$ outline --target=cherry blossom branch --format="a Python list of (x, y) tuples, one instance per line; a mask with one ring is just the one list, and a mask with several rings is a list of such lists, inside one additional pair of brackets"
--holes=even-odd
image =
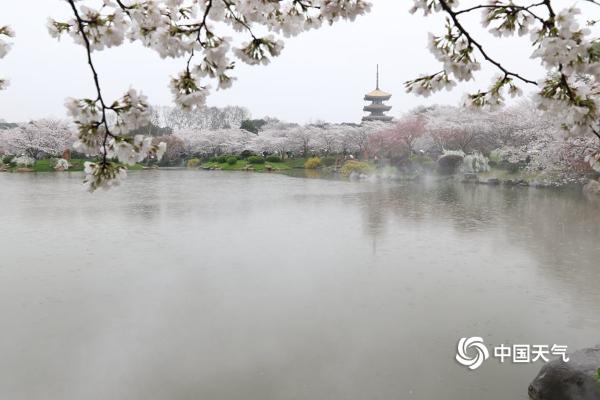
[(476, 47), (485, 60), (492, 64), (501, 71), (502, 71), (505, 77), (513, 77), (525, 83), (535, 85), (537, 86), (537, 82), (526, 78), (517, 73), (510, 71), (504, 67), (497, 61), (488, 55), (481, 44), (472, 37), (470, 33), (466, 30), (460, 22), (455, 11), (447, 4), (447, 0), (439, 0), (441, 7), (450, 17), (454, 25), (465, 37), (469, 43), (471, 45)]
[(87, 56), (87, 62), (93, 75), (93, 79), (97, 93), (97, 101), (100, 101), (101, 107), (102, 119), (98, 122), (98, 126), (103, 125), (105, 130), (102, 145), (103, 150), (102, 155), (101, 168), (105, 168), (108, 163), (107, 156), (108, 153), (107, 148), (108, 137), (116, 138), (110, 131), (106, 115), (106, 111), (108, 108), (105, 103), (103, 98), (98, 74), (92, 59), (90, 42), (84, 28), (84, 23), (74, 2), (74, 0), (67, 0), (71, 7), (78, 24), (78, 28), (84, 42)]
[[(130, 137), (129, 132), (149, 120), (149, 106), (144, 96), (131, 89), (120, 99), (111, 104), (105, 101), (91, 52), (121, 45), (127, 39), (140, 42), (145, 46), (154, 50), (163, 58), (186, 58), (185, 68), (170, 80), (170, 88), (176, 104), (184, 111), (204, 106), (209, 90), (208, 85), (202, 85), (200, 81), (206, 78), (218, 80), (218, 89), (225, 89), (231, 86), (233, 79), (228, 73), (235, 65), (229, 56), (233, 55), (249, 65), (267, 64), (283, 50), (283, 42), (275, 36), (293, 36), (318, 26), (326, 21), (332, 23), (340, 19), (350, 19), (369, 11), (371, 5), (365, 0), (304, 0), (273, 0), (256, 2), (250, 11), (229, 0), (207, 0), (189, 1), (157, 0), (147, 1), (105, 0), (96, 9), (79, 0), (67, 0), (76, 18), (66, 21), (49, 20), (48, 29), (53, 37), (58, 38), (67, 33), (76, 43), (84, 46), (96, 89), (96, 99), (68, 99), (66, 106), (79, 128), (78, 140), (74, 145), (77, 151), (90, 155), (102, 156), (101, 167), (91, 166), (85, 182), (91, 182), (91, 190), (109, 185), (111, 180), (121, 175), (121, 167), (108, 160), (117, 159), (124, 164), (133, 164), (150, 155), (161, 156), (165, 147), (157, 147), (141, 135)], [(221, 37), (212, 32), (208, 25), (211, 21), (222, 22), (236, 29), (243, 27), (248, 31), (251, 41), (232, 48), (233, 39), (225, 36)], [(255, 24), (260, 25), (269, 33), (259, 38), (252, 30)], [(200, 55), (201, 59), (194, 63), (195, 57)], [(116, 114), (116, 123), (112, 118)]]
[[(236, 15), (235, 11), (233, 10), (232, 9), (233, 4), (229, 2), (226, 0), (222, 0), (225, 5), (229, 11), (234, 20), (240, 24), (244, 27), (245, 27), (254, 40), (257, 40), (257, 38), (253, 32), (251, 28), (243, 19)], [(302, 4), (301, 2), (298, 3)]]
[[(3, 40), (3, 36), (9, 37), (9, 38), (14, 36), (14, 32), (12, 30), (9, 26), (0, 26), (0, 59), (4, 58), (5, 55), (9, 52), (11, 47), (11, 43), (8, 43)], [(0, 78), (0, 91), (5, 89), (8, 84), (8, 80)]]
[(513, 12), (519, 11), (527, 13), (537, 20), (543, 23), (546, 21), (531, 10), (531, 8), (538, 7), (544, 5), (544, 2), (538, 2), (540, 3), (535, 3), (528, 6), (519, 6), (514, 4), (500, 5), (493, 5), (491, 4), (474, 6), (469, 8), (456, 11), (453, 12), (456, 16), (463, 14), (482, 9), (501, 9), (513, 10)]

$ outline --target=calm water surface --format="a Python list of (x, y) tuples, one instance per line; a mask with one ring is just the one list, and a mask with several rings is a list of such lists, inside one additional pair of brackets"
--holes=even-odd
[(567, 344), (572, 349), (600, 343), (600, 208), (577, 194), (530, 189), (456, 185), (448, 183), (412, 184), (380, 184), (295, 178), (281, 175), (192, 171), (144, 171), (131, 174), (125, 187), (91, 196), (80, 188), (80, 174), (0, 174), (0, 398), (13, 400), (148, 399), (300, 400), (387, 399), (526, 399), (527, 385), (541, 365), (510, 365), (491, 359), (473, 373), (454, 362), (456, 342), (462, 336), (482, 336), (487, 343)]

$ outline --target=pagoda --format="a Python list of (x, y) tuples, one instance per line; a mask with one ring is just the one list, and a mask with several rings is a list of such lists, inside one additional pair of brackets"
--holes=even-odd
[(382, 91), (379, 87), (379, 69), (377, 64), (376, 86), (375, 90), (365, 95), (364, 100), (372, 103), (364, 107), (363, 110), (370, 113), (370, 115), (365, 116), (361, 119), (364, 121), (391, 121), (393, 117), (385, 115), (385, 112), (390, 111), (392, 107), (383, 103), (391, 98), (391, 94)]

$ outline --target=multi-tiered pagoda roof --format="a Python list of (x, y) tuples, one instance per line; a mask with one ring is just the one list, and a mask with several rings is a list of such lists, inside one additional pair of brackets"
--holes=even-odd
[(364, 107), (363, 110), (370, 113), (370, 114), (362, 118), (363, 121), (391, 121), (393, 118), (384, 114), (393, 108), (383, 103), (390, 99), (392, 95), (379, 89), (379, 70), (377, 65), (376, 87), (375, 90), (365, 95), (364, 100), (372, 103)]

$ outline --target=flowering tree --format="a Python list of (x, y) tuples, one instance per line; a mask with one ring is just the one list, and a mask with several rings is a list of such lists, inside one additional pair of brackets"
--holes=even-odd
[(380, 132), (390, 127), (388, 122), (371, 121), (373, 122), (364, 122), (360, 125), (355, 126), (347, 132), (350, 145), (350, 151), (362, 157), (369, 158), (372, 152), (369, 146), (371, 140), (371, 136), (377, 132)]
[(318, 127), (309, 125), (292, 129), (291, 133), (295, 146), (299, 151), (302, 157), (306, 157), (312, 152), (316, 149), (318, 133), (321, 129)]
[[(0, 59), (4, 58), (10, 49), (11, 45), (4, 39), (9, 38), (14, 36), (14, 32), (12, 31), (10, 27), (0, 25)], [(0, 91), (6, 88), (8, 84), (8, 81), (0, 76)]]
[[(590, 11), (584, 15), (576, 6), (561, 7), (558, 0), (524, 1), (522, 5), (516, 5), (512, 1), (496, 0), (460, 9), (458, 0), (413, 0), (412, 12), (422, 11), (426, 15), (442, 12), (448, 16), (444, 35), (430, 35), (430, 50), (443, 65), (442, 69), (432, 74), (427, 74), (405, 83), (409, 92), (425, 95), (445, 88), (449, 89), (455, 86), (457, 81), (474, 80), (474, 73), (481, 69), (480, 61), (486, 61), (499, 72), (488, 89), (467, 95), (466, 102), (470, 106), (494, 108), (502, 105), (506, 94), (516, 96), (521, 94), (523, 85), (537, 86), (536, 99), (538, 107), (560, 117), (566, 130), (576, 134), (595, 134), (600, 140), (600, 117), (598, 83), (600, 76), (600, 45), (590, 28), (599, 21)], [(489, 52), (466, 26), (462, 17), (475, 12), (482, 12), (482, 23), (494, 36), (528, 35), (533, 50), (532, 57), (539, 59), (547, 74), (540, 79), (527, 78), (518, 72), (507, 68)], [(589, 158), (590, 163), (600, 171), (600, 155), (596, 153)], [(596, 0), (587, 0), (590, 7), (600, 6)]]
[(420, 117), (409, 116), (401, 119), (388, 128), (378, 132), (371, 136), (370, 141), (371, 148), (378, 154), (384, 157), (391, 158), (409, 156), (413, 153), (416, 140), (420, 138), (425, 132), (425, 125), (424, 120)]
[(285, 126), (279, 123), (277, 124), (267, 124), (268, 128), (260, 132), (253, 141), (252, 150), (258, 153), (278, 153), (283, 159), (290, 153), (295, 151), (297, 143), (293, 135), (294, 127)]
[(437, 147), (437, 152), (441, 152), (444, 150), (459, 150), (466, 152), (476, 149), (480, 151), (487, 152), (502, 145), (499, 141), (497, 135), (497, 130), (498, 124), (494, 121), (492, 113), (477, 109), (472, 110), (449, 106), (436, 106), (428, 109), (420, 114), (425, 122), (427, 132)]
[(166, 143), (166, 150), (162, 160), (167, 163), (172, 163), (181, 160), (186, 153), (186, 146), (184, 141), (176, 135), (168, 135), (156, 137), (153, 140), (153, 144), (158, 145), (162, 142)]
[[(234, 67), (231, 55), (250, 65), (268, 64), (271, 58), (280, 54), (283, 48), (281, 37), (289, 37), (313, 28), (342, 19), (353, 19), (369, 10), (370, 4), (363, 0), (293, 0), (271, 1), (229, 0), (103, 0), (101, 7), (92, 7), (93, 1), (64, 0), (69, 4), (73, 17), (65, 21), (48, 20), (49, 33), (56, 38), (67, 35), (84, 48), (96, 90), (95, 95), (89, 98), (67, 100), (66, 105), (79, 130), (75, 150), (100, 157), (99, 163), (86, 163), (85, 183), (90, 190), (117, 184), (126, 176), (125, 169), (111, 160), (116, 159), (122, 163), (131, 164), (153, 155), (160, 159), (166, 150), (166, 143), (153, 144), (152, 139), (137, 135), (127, 135), (131, 130), (149, 124), (150, 107), (146, 97), (133, 89), (128, 90), (121, 98), (111, 102), (104, 97), (93, 57), (94, 52), (121, 45), (127, 39), (153, 49), (162, 57), (186, 58), (183, 70), (169, 82), (176, 104), (183, 109), (190, 110), (203, 105), (209, 92), (208, 80), (215, 80), (218, 89), (230, 88), (234, 78), (229, 74)], [(224, 26), (247, 35), (248, 40), (238, 45), (221, 30)], [(2, 38), (13, 34), (8, 27), (0, 27), (0, 59), (7, 53), (8, 45)], [(0, 80), (0, 88), (5, 87), (5, 80)], [(262, 36), (259, 31), (270, 32)]]
[(172, 136), (183, 143), (184, 153), (205, 156), (212, 156), (222, 154), (235, 154), (240, 153), (254, 146), (252, 142), (257, 136), (240, 128), (235, 129), (204, 130), (190, 129), (185, 129), (177, 131)]
[(224, 108), (212, 107), (207, 107), (197, 108), (193, 110), (186, 110), (176, 107), (162, 107), (154, 108), (153, 114), (155, 115), (159, 123), (174, 130), (189, 129), (212, 129), (237, 128), (241, 126), (243, 120), (250, 118), (250, 114), (248, 110), (242, 107), (230, 106)]
[(5, 130), (3, 134), (7, 149), (10, 153), (21, 155), (25, 155), (37, 159), (45, 155), (58, 156), (62, 155), (65, 150), (71, 147), (75, 139), (74, 129), (67, 121), (45, 119), (18, 125), (16, 128)]

